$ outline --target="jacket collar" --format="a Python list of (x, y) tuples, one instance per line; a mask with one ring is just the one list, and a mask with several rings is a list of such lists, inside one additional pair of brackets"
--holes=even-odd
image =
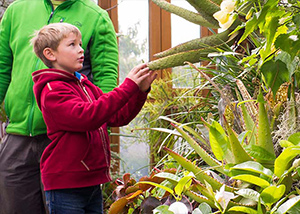
[[(68, 7), (74, 3), (75, 2), (80, 0), (65, 0), (60, 6), (59, 8), (65, 9), (64, 8)], [(51, 0), (44, 0), (45, 4), (51, 7), (53, 11), (53, 6)]]

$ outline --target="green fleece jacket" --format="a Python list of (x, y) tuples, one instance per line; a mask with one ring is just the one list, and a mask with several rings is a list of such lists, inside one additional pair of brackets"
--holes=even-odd
[(85, 53), (84, 67), (82, 72), (90, 78), (92, 78), (94, 84), (101, 88), (104, 93), (110, 91), (117, 86), (118, 49), (116, 35), (111, 21), (107, 12), (99, 7), (91, 0), (67, 0), (61, 4), (54, 10), (50, 0), (16, 0), (7, 9), (1, 21), (0, 30), (0, 104), (4, 99), (5, 105), (5, 110), (9, 119), (9, 124), (6, 130), (8, 133), (29, 136), (34, 136), (46, 133), (46, 127), (41, 113), (36, 103), (33, 91), (32, 71), (33, 72), (47, 67), (42, 62), (34, 53), (30, 40), (35, 31), (50, 23), (65, 22), (73, 24), (79, 28), (82, 33), (82, 40)]

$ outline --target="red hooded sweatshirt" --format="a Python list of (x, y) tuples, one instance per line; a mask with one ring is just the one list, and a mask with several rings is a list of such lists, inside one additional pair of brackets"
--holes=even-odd
[(47, 133), (52, 142), (49, 145), (44, 151), (40, 162), (43, 185), (45, 190), (86, 187), (101, 184), (112, 180), (109, 173), (110, 161), (110, 150), (109, 139), (106, 126), (115, 127), (126, 125), (138, 114), (145, 102), (148, 94), (140, 91), (138, 85), (130, 79), (126, 79), (119, 87), (108, 93), (104, 94), (99, 88), (93, 85), (83, 74), (80, 79), (70, 73), (55, 69), (44, 69), (32, 73), (34, 84), (34, 92), (38, 105), (42, 112), (47, 128)]

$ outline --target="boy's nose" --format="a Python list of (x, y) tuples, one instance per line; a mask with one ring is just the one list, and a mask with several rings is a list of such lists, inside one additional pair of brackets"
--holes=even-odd
[(84, 50), (80, 45), (79, 50), (80, 54), (82, 52), (84, 52)]

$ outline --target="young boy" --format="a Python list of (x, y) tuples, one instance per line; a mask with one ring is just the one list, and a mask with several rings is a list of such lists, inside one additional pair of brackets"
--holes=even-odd
[(126, 125), (138, 114), (146, 100), (151, 85), (157, 75), (155, 71), (150, 71), (146, 64), (139, 65), (132, 69), (123, 83), (111, 92), (105, 94), (88, 80), (86, 76), (75, 72), (82, 68), (84, 56), (84, 52), (81, 46), (81, 34), (77, 27), (66, 23), (57, 23), (45, 26), (38, 32), (32, 40), (34, 51), (37, 55), (49, 68), (37, 71), (32, 74), (34, 83), (34, 91), (37, 103), (42, 112), (47, 128), (47, 133), (52, 142), (44, 151), (41, 160), (41, 171), (46, 197), (47, 205), (51, 213), (75, 214), (80, 213), (102, 213), (102, 196), (100, 185), (111, 180), (109, 173), (110, 159), (110, 149), (107, 126), (114, 127)]

